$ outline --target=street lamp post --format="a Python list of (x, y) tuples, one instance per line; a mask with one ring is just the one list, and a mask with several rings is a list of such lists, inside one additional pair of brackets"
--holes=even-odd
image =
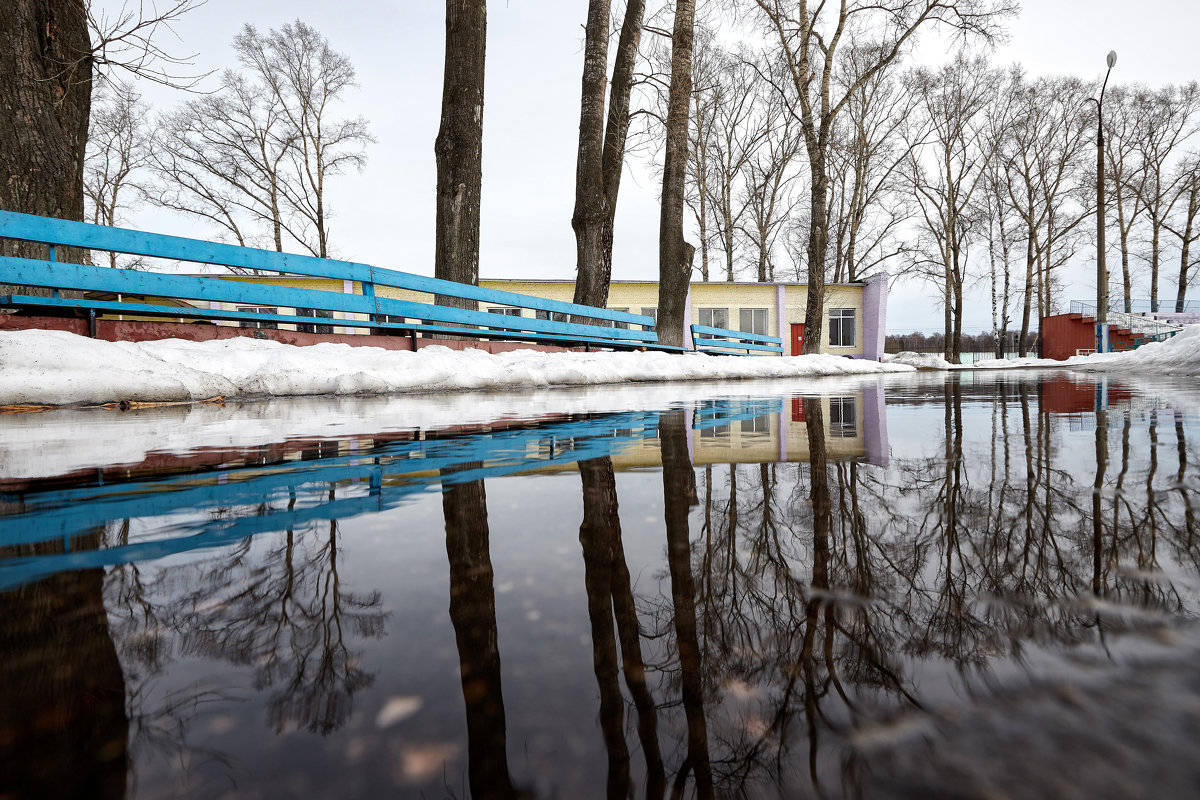
[(1105, 214), (1103, 98), (1109, 76), (1117, 58), (1116, 51), (1110, 51), (1107, 57), (1107, 71), (1098, 100), (1092, 97), (1097, 104), (1098, 116), (1097, 141), (1097, 303), (1095, 344), (1097, 352), (1108, 352), (1108, 273), (1105, 258)]

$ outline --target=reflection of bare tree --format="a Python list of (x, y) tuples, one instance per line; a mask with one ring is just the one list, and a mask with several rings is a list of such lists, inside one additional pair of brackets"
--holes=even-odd
[(665, 786), (665, 772), (658, 744), (657, 713), (646, 682), (641, 646), (641, 635), (622, 543), (613, 465), (610, 456), (579, 462), (579, 468), (583, 485), (584, 518), (580, 528), (580, 541), (583, 549), (588, 606), (592, 632), (594, 669), (600, 693), (600, 718), (609, 760), (608, 777), (608, 797), (625, 798), (631, 793), (630, 765), (623, 724), (624, 701), (618, 684), (617, 641), (619, 637), (625, 679), (638, 715), (638, 733), (647, 766), (647, 797), (661, 797)]
[[(0, 762), (0, 797), (124, 798), (128, 763), (128, 723), (125, 706), (125, 681), (104, 610), (103, 571), (93, 569), (56, 575), (0, 594)], [(4, 556), (47, 554), (62, 551), (60, 542), (18, 548), (5, 548)], [(71, 542), (76, 547), (96, 546), (100, 533), (90, 533)]]
[[(485, 490), (483, 480), (453, 484), (443, 483), (443, 506), (450, 573), (450, 615), (455, 631), (461, 667), (461, 681), (466, 710), (468, 741), (468, 776), (472, 797), (503, 800), (517, 796), (510, 779), (506, 751), (506, 724), (501, 683), (501, 672)], [(462, 465), (464, 470), (480, 465)]]
[[(803, 746), (809, 751), (807, 780), (817, 794), (832, 790), (827, 744), (866, 724), (926, 705), (916, 676), (952, 663), (968, 685), (997, 662), (1031, 647), (1059, 648), (1098, 643), (1101, 635), (1160, 623), (1192, 612), (1159, 563), (1170, 540), (1173, 559), (1200, 573), (1200, 555), (1193, 549), (1187, 450), (1181, 425), (1175, 426), (1179, 465), (1166, 476), (1161, 461), (1163, 430), (1160, 411), (1138, 417), (1126, 412), (1120, 471), (1109, 469), (1108, 411), (1070, 422), (1095, 425), (1094, 446), (1083, 449), (1066, 419), (1038, 411), (1032, 384), (1004, 381), (966, 386), (952, 376), (939, 390), (943, 424), (930, 431), (928, 451), (901, 459), (887, 469), (829, 458), (822, 401), (804, 402), (811, 463), (757, 468), (714, 467), (703, 474), (702, 536), (693, 557), (713, 775), (720, 791), (735, 794), (767, 776), (788, 780), (797, 764), (786, 755)], [(862, 766), (853, 756), (842, 760), (841, 790), (860, 784)], [(796, 492), (781, 498), (773, 472), (796, 476)], [(992, 436), (977, 426), (990, 415)], [(1095, 470), (1086, 468), (1094, 448)]]
[(696, 617), (695, 586), (691, 568), (691, 546), (688, 516), (690, 507), (698, 503), (694, 474), (687, 447), (688, 432), (682, 411), (672, 411), (660, 415), (660, 432), (667, 541), (667, 557), (670, 576), (676, 645), (679, 654), (681, 691), (687, 724), (687, 756), (675, 779), (674, 796), (680, 796), (689, 772), (694, 776), (697, 795), (702, 798), (714, 796), (704, 705), (701, 652), (698, 637)]
[[(278, 732), (294, 724), (324, 735), (340, 727), (351, 713), (353, 694), (371, 684), (374, 676), (362, 669), (359, 653), (352, 649), (351, 637), (382, 637), (387, 614), (380, 609), (381, 593), (357, 594), (343, 586), (339, 570), (340, 547), (338, 522), (331, 520), (325, 530), (287, 531), (262, 554), (250, 540), (196, 573), (196, 590), (182, 595), (172, 625), (181, 635), (184, 654), (223, 659), (253, 668), (257, 687), (274, 689), (267, 703), (271, 727)], [(328, 490), (328, 500), (334, 499), (335, 489)], [(288, 508), (298, 501), (293, 493)]]

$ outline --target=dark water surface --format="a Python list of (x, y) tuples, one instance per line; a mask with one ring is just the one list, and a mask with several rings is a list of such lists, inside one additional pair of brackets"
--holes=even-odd
[(136, 411), (80, 410), (0, 417), (0, 797), (322, 797), (1200, 797), (1200, 710), (1198, 398), (1192, 385), (1028, 372), (440, 398), (314, 400)]

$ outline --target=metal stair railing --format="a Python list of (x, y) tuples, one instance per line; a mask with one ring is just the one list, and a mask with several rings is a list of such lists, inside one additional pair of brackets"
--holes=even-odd
[[(1108, 314), (1108, 324), (1112, 327), (1121, 328), (1155, 341), (1162, 341), (1173, 336), (1183, 329), (1183, 326), (1165, 322), (1144, 316), (1109, 309)], [(1097, 313), (1097, 305), (1079, 301), (1071, 301), (1071, 313), (1076, 313), (1095, 318)]]

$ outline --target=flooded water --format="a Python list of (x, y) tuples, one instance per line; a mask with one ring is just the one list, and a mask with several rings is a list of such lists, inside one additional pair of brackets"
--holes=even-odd
[(447, 398), (331, 399), (123, 411), (91, 409), (0, 417), (0, 797), (166, 798), (1001, 797), (1168, 797), (1200, 795), (1200, 710), (1198, 393), (1189, 385), (1029, 373), (902, 376), (854, 381), (654, 387)]

